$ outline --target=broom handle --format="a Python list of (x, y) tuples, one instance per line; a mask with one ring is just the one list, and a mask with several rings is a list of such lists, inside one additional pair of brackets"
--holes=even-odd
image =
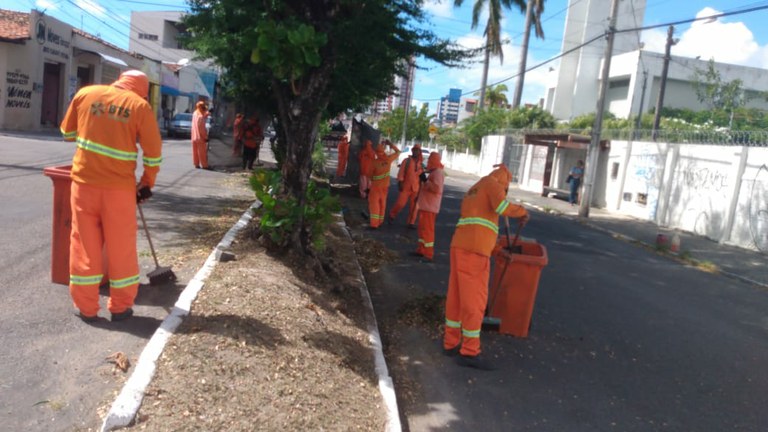
[(145, 220), (141, 204), (137, 205), (142, 222), (142, 225), (144, 229), (147, 239), (149, 243), (151, 252), (155, 263), (156, 267), (159, 267), (159, 263), (157, 258), (155, 252), (151, 239)]

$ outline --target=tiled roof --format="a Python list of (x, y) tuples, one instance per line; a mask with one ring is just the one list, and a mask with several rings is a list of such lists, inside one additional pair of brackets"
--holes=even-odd
[(30, 39), (29, 26), (30, 14), (28, 13), (0, 9), (0, 41), (21, 41), (26, 39)]

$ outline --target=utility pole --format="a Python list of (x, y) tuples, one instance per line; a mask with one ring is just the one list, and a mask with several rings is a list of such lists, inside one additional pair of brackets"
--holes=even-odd
[(658, 135), (658, 131), (660, 123), (661, 111), (663, 107), (664, 98), (668, 72), (669, 64), (671, 57), (671, 46), (677, 43), (673, 38), (674, 26), (670, 25), (668, 29), (666, 45), (659, 92), (655, 111), (655, 115), (652, 133), (652, 137), (653, 141), (656, 141)]
[(601, 81), (597, 101), (595, 121), (592, 130), (591, 142), (589, 143), (584, 179), (584, 187), (580, 202), (579, 213), (579, 217), (589, 217), (589, 211), (594, 183), (594, 179), (597, 171), (597, 162), (600, 149), (599, 148), (605, 102), (605, 98), (608, 86), (611, 61), (615, 36), (616, 28), (618, 5), (619, 0), (612, 0), (610, 12), (610, 21), (607, 33), (607, 42), (605, 51), (601, 76)]
[(524, 47), (520, 61), (517, 78), (515, 92), (513, 97), (512, 110), (519, 108), (521, 101), (525, 75), (527, 64), (527, 48), (529, 43), (533, 12), (533, 6), (534, 0), (527, 0), (526, 15), (522, 46)]
[(643, 70), (643, 81), (641, 93), (640, 103), (636, 120), (635, 125), (635, 130), (637, 131), (641, 128), (641, 124), (643, 109), (645, 95), (646, 91), (647, 81), (647, 74), (648, 74), (647, 70)]
[(411, 64), (410, 60), (407, 60), (407, 68), (406, 73), (407, 81), (405, 93), (405, 98), (404, 115), (402, 135), (401, 139), (400, 146), (401, 151), (404, 151), (406, 143), (407, 122), (409, 113), (410, 103), (410, 90), (412, 82), (411, 71)]

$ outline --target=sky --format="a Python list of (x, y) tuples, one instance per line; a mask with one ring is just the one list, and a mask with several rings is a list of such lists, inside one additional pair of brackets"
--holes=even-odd
[[(676, 25), (674, 37), (680, 41), (672, 48), (672, 55), (691, 57), (768, 69), (768, 8), (753, 12), (732, 15), (707, 24), (700, 22)], [(0, 8), (27, 12), (33, 9), (44, 10), (46, 14), (95, 35), (121, 48), (128, 49), (131, 11), (188, 11), (185, 0), (2, 0)], [(667, 24), (692, 18), (768, 6), (768, 1), (740, 0), (647, 0), (643, 26), (663, 25), (640, 35), (646, 50), (664, 52)], [(418, 59), (413, 98), (415, 105), (428, 102), (433, 113), (441, 96), (446, 96), (450, 88), (459, 88), (466, 97), (474, 97), (481, 85), (482, 57), (461, 69), (449, 69)], [(450, 39), (465, 47), (479, 47), (484, 43), (483, 31), (487, 15), (481, 16), (477, 29), (471, 29), (471, 9), (476, 0), (464, 0), (462, 7), (456, 8), (453, 0), (426, 0), (424, 7), (429, 17), (426, 25), (441, 37)], [(505, 9), (502, 24), (502, 38), (509, 41), (504, 46), (504, 59), (491, 58), (488, 84), (503, 82), (508, 86), (507, 98), (512, 101), (518, 69), (525, 15), (517, 9)], [(559, 54), (562, 43), (564, 24), (569, 4), (569, 0), (546, 0), (542, 21), (545, 37), (540, 40), (531, 35), (527, 64), (529, 68), (548, 61)], [(537, 103), (545, 94), (550, 67), (557, 69), (558, 64), (556, 60), (526, 73), (522, 102)], [(637, 0), (619, 0), (623, 2), (633, 2)]]

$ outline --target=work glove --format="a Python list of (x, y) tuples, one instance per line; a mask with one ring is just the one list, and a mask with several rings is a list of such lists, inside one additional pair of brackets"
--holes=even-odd
[(137, 190), (137, 203), (141, 204), (147, 200), (153, 195), (151, 189), (147, 186), (143, 186)]
[(428, 178), (426, 173), (422, 172), (419, 177), (420, 181), (422, 182), (426, 182)]

